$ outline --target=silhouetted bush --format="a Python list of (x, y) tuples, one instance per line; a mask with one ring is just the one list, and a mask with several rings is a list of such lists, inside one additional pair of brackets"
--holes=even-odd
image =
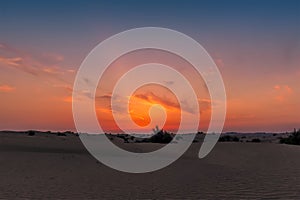
[(255, 138), (251, 140), (251, 142), (256, 143), (260, 143), (262, 141), (258, 138)]
[(30, 136), (34, 136), (35, 135), (35, 131), (34, 130), (31, 130), (27, 131), (27, 134)]
[(223, 136), (219, 138), (219, 142), (238, 142), (241, 140), (239, 138), (235, 136), (234, 136), (227, 135)]
[(57, 132), (57, 136), (66, 136), (66, 134), (65, 133)]
[(70, 131), (64, 131), (66, 132), (62, 132), (67, 135), (69, 134), (70, 135), (74, 135), (74, 132)]
[(282, 138), (280, 139), (280, 143), (290, 144), (295, 145), (300, 145), (300, 130), (299, 128), (297, 132), (295, 128), (294, 131), (288, 138)]
[(173, 134), (163, 130), (158, 131), (156, 134), (155, 134), (149, 138), (144, 139), (142, 142), (160, 143), (167, 143), (171, 142), (174, 136)]

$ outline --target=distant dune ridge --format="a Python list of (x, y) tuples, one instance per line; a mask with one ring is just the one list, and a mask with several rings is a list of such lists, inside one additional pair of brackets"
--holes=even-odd
[[(41, 132), (33, 131), (15, 132), (4, 131), (0, 132), (0, 198), (7, 199), (32, 199), (36, 198), (59, 199), (198, 199), (255, 199), (260, 198), (299, 199), (300, 193), (300, 146), (281, 144), (282, 140), (294, 141), (293, 136), (298, 137), (299, 132), (274, 134), (264, 133), (248, 134), (228, 133), (221, 136), (225, 142), (219, 142), (210, 154), (203, 159), (198, 159), (198, 153), (204, 134), (198, 133), (193, 144), (181, 158), (169, 166), (161, 170), (144, 174), (131, 174), (119, 172), (108, 167), (93, 158), (83, 146), (77, 134), (70, 132)], [(136, 138), (128, 135), (120, 135), (106, 134), (110, 139), (120, 147), (133, 152), (145, 152), (162, 147), (165, 143), (160, 143), (158, 138), (169, 137), (160, 135), (154, 141), (148, 140), (137, 142)], [(169, 134), (175, 137), (174, 142), (181, 139), (179, 135), (173, 135), (164, 131), (159, 134)]]
[[(219, 142), (250, 142), (261, 143), (259, 142), (266, 143), (279, 143), (294, 144), (299, 145), (300, 135), (300, 128), (298, 131), (294, 130), (294, 132), (276, 133), (268, 133), (262, 132), (250, 133), (246, 133), (230, 132), (222, 134), (220, 138), (219, 137)], [(106, 136), (112, 140), (115, 138), (120, 138), (126, 143), (160, 143), (165, 144), (171, 142), (174, 137), (175, 141), (183, 138), (179, 135), (177, 135), (167, 131), (161, 129), (151, 136), (147, 138), (139, 138), (139, 137), (126, 134), (116, 134), (106, 133)], [(194, 142), (202, 142), (206, 134), (202, 132), (198, 132), (195, 137)]]

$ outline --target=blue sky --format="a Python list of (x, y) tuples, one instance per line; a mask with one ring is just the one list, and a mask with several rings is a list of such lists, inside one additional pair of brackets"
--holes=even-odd
[[(132, 28), (147, 26), (159, 26), (174, 29), (185, 33), (198, 40), (210, 51), (222, 48), (215, 46), (241, 45), (245, 44), (252, 45), (260, 44), (265, 42), (281, 44), (289, 40), (298, 42), (300, 33), (299, 19), (300, 5), (299, 1), (256, 1), (252, 0), (238, 1), (119, 1), (64, 1), (2, 1), (0, 9), (0, 20), (1, 28), (0, 32), (1, 40), (12, 45), (22, 45), (27, 48), (46, 49), (50, 51), (59, 51), (63, 54), (73, 54), (77, 52), (84, 55), (99, 42), (113, 34)], [(77, 46), (81, 48), (76, 50)]]

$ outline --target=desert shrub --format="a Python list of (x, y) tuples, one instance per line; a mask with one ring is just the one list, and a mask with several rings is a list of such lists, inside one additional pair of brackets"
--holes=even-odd
[(116, 136), (119, 138), (124, 139), (122, 140), (126, 143), (128, 143), (128, 140), (130, 136), (127, 134), (117, 134)]
[(57, 132), (57, 136), (66, 136), (66, 134), (65, 133)]
[(27, 134), (30, 136), (34, 136), (35, 135), (35, 131), (34, 130), (31, 130), (27, 131)]
[(251, 142), (256, 143), (260, 143), (262, 141), (258, 138), (255, 138), (251, 140)]
[(64, 133), (67, 135), (74, 135), (74, 132), (70, 131), (65, 131)]
[(219, 142), (238, 142), (241, 140), (239, 138), (235, 136), (234, 136), (227, 135), (223, 136), (219, 138)]
[(195, 139), (191, 142), (196, 143), (200, 142), (198, 141), (200, 140)]
[(145, 142), (149, 142), (156, 143), (167, 143), (171, 142), (173, 138), (173, 134), (163, 130), (161, 130), (159, 131), (148, 139), (145, 140)]
[(297, 132), (295, 128), (294, 131), (290, 136), (286, 138), (282, 138), (280, 139), (280, 143), (290, 144), (295, 145), (300, 145), (300, 129), (297, 130)]

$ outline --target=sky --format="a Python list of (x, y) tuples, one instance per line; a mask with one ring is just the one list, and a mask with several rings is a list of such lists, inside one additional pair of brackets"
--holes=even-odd
[[(258, 131), (279, 132), (300, 128), (300, 103), (300, 2), (296, 0), (280, 1), (257, 1), (253, 0), (237, 1), (155, 1), (64, 1), (0, 1), (0, 8), (0, 130), (26, 130), (30, 129), (47, 130), (75, 130), (72, 114), (72, 88), (76, 73), (87, 54), (100, 42), (113, 35), (129, 29), (141, 27), (162, 27), (177, 30), (193, 38), (205, 48), (217, 65), (223, 78), (227, 95), (227, 113), (224, 131), (254, 132)], [(189, 64), (167, 53), (154, 51), (135, 52), (117, 60), (112, 64), (98, 86), (95, 103), (99, 123), (108, 131), (118, 130), (112, 116), (110, 105), (112, 87), (124, 72), (139, 63), (155, 60), (171, 65), (175, 68), (184, 68), (186, 77), (192, 81), (199, 100), (201, 117), (199, 129), (204, 131), (209, 123), (211, 102), (206, 88), (200, 76), (196, 76)], [(130, 113), (123, 109), (118, 110), (120, 115), (130, 115), (133, 121), (140, 126), (146, 126), (150, 122), (148, 111), (151, 105), (159, 104), (165, 109), (167, 117), (164, 129), (175, 130), (178, 126), (181, 112), (188, 113), (188, 109), (181, 108), (172, 91), (157, 85), (147, 85), (138, 89), (130, 99)]]

